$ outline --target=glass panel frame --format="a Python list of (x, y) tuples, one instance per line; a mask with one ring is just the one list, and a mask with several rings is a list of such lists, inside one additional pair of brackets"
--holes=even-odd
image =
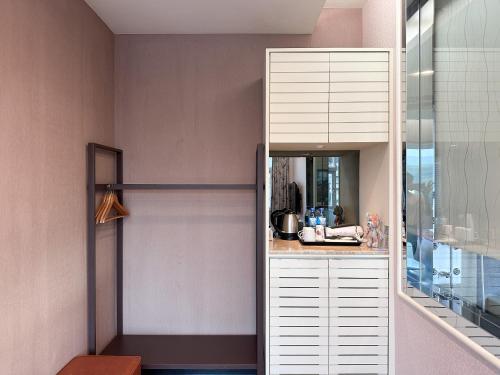
[(402, 216), (404, 224), (404, 246), (401, 253), (401, 291), (500, 359), (500, 307), (500, 288), (500, 249), (496, 249), (496, 230), (500, 235), (500, 216), (492, 213), (500, 199), (500, 174), (492, 170), (492, 166), (500, 164), (500, 69), (500, 24), (493, 21), (500, 16), (500, 2), (485, 0), (407, 0), (404, 9), (406, 14), (403, 34), (405, 38), (406, 86), (401, 94), (406, 97), (406, 114), (402, 154), (402, 181), (403, 185)]

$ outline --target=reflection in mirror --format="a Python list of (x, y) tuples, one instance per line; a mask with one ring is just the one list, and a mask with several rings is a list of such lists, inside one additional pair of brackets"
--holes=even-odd
[(500, 232), (500, 170), (496, 167), (500, 162), (500, 25), (497, 20), (500, 16), (500, 1), (443, 0), (406, 0), (406, 46), (402, 61), (406, 64), (402, 97), (406, 104), (402, 131), (403, 145), (403, 244), (403, 288), (416, 302), (425, 306), (496, 356), (500, 357), (500, 245), (498, 239)]
[(269, 205), (271, 213), (279, 210), (288, 209), (293, 211), (299, 216), (299, 226), (313, 226), (319, 223), (332, 227), (342, 224), (359, 224), (359, 151), (344, 151), (333, 154), (272, 153), (269, 159), (271, 192)]

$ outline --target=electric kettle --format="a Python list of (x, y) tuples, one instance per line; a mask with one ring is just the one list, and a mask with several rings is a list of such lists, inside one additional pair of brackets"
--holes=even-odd
[(280, 238), (286, 240), (297, 240), (298, 238), (297, 231), (298, 233), (298, 220), (295, 212), (291, 210), (287, 209), (273, 211), (271, 215), (271, 222), (273, 226), (277, 231)]

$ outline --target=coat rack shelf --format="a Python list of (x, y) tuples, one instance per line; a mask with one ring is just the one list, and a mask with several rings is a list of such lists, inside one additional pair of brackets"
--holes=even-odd
[(256, 184), (97, 184), (95, 189), (102, 190), (175, 190), (256, 190)]
[(255, 372), (257, 368), (256, 347), (256, 335), (122, 335), (114, 338), (101, 354), (106, 355), (140, 355), (142, 359), (142, 368), (146, 370), (226, 370), (237, 370), (240, 375), (243, 370)]
[[(96, 339), (97, 334), (96, 327), (97, 316), (96, 309), (97, 284), (96, 275), (96, 228), (95, 217), (96, 195), (97, 191), (115, 190), (119, 200), (123, 202), (123, 190), (204, 190), (208, 191), (223, 190), (247, 190), (256, 192), (256, 335), (124, 335), (123, 324), (123, 219), (116, 220), (116, 336), (100, 354), (111, 355), (141, 355), (143, 369), (159, 369), (188, 371), (192, 370), (227, 371), (237, 370), (239, 374), (249, 372), (260, 375), (265, 373), (264, 299), (265, 235), (264, 227), (265, 177), (265, 152), (264, 145), (258, 145), (256, 156), (256, 182), (252, 184), (124, 184), (123, 179), (123, 150), (90, 142), (87, 147), (87, 278), (88, 294), (88, 354), (97, 354)], [(114, 156), (115, 164), (115, 183), (96, 184), (96, 153), (106, 153)]]

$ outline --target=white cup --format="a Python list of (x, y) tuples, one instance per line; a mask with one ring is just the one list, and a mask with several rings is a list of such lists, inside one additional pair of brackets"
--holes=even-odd
[(458, 226), (454, 228), (454, 232), (455, 238), (458, 242), (465, 242), (466, 238), (466, 228), (464, 227)]
[(453, 229), (454, 231), (453, 225), (448, 224), (444, 224), (441, 226), (441, 230), (442, 236), (447, 237), (453, 235)]
[(466, 238), (468, 242), (473, 242), (475, 241), (475, 237), (473, 228), (466, 228)]
[(301, 234), (301, 237), (304, 242), (315, 242), (316, 238), (316, 236), (315, 229), (311, 227), (304, 227), (300, 234)]
[(465, 241), (469, 242), (473, 242), (475, 239), (473, 228), (459, 227), (455, 227), (455, 239), (460, 242), (465, 242)]
[(317, 242), (321, 242), (325, 240), (325, 230), (323, 225), (317, 225), (315, 229), (315, 239)]

